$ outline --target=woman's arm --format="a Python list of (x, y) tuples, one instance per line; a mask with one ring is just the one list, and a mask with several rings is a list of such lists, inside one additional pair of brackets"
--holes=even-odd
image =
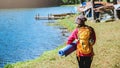
[(77, 37), (78, 29), (77, 28), (75, 29), (74, 30), (68, 38), (67, 43), (67, 45), (72, 43), (72, 42), (79, 37)]

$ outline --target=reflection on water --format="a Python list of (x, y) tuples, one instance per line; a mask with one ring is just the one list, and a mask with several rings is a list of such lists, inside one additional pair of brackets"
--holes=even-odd
[(61, 33), (60, 29), (57, 28), (59, 27), (48, 26), (46, 25), (48, 21), (49, 20), (40, 20), (36, 21), (34, 18), (35, 15), (39, 13), (39, 14), (44, 16), (49, 14), (52, 13), (61, 13), (72, 12), (74, 11), (73, 7), (52, 7), (48, 8), (40, 8), (22, 9), (8, 9), (0, 10), (0, 67), (1, 67), (5, 66), (3, 65), (9, 63), (14, 63), (20, 61), (24, 61), (28, 60), (33, 59), (39, 56), (45, 51), (54, 49), (64, 42), (65, 40), (65, 38), (61, 35), (60, 31)]

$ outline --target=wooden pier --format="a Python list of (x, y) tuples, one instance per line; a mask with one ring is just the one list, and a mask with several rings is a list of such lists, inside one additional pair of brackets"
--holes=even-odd
[(36, 16), (35, 19), (38, 20), (49, 20), (60, 19), (64, 19), (64, 17), (60, 17), (50, 16)]
[(54, 20), (59, 19), (63, 19), (67, 16), (72, 14), (74, 13), (65, 13), (61, 14), (50, 14), (47, 16), (40, 16), (39, 14), (35, 16), (35, 19), (38, 20)]

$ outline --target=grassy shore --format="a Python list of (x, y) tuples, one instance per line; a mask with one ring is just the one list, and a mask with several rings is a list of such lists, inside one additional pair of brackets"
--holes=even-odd
[[(92, 64), (91, 68), (120, 68), (120, 20), (112, 22), (96, 23), (95, 23), (91, 21), (88, 21), (85, 23), (93, 27), (95, 30), (97, 38), (96, 44), (94, 46), (94, 50), (95, 54)], [(64, 44), (62, 45), (56, 49), (53, 49), (55, 50), (45, 52), (43, 55), (36, 59), (24, 62), (20, 62), (13, 64), (9, 64), (4, 67), (6, 68), (78, 68), (76, 59), (75, 52), (74, 52), (68, 56), (66, 57), (60, 57), (58, 54), (58, 50), (64, 47), (66, 45)], [(60, 25), (64, 27), (68, 28), (69, 31), (72, 31), (75, 27), (74, 20), (76, 16), (75, 14), (74, 16), (68, 17), (65, 19), (57, 21), (59, 22), (55, 25)]]

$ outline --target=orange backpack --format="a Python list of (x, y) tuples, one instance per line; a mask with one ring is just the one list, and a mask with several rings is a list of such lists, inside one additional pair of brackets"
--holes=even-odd
[(92, 45), (90, 43), (90, 36), (92, 32), (92, 30), (87, 26), (83, 27), (80, 27), (78, 31), (78, 40), (77, 49), (78, 53), (86, 54), (90, 54), (92, 51)]

